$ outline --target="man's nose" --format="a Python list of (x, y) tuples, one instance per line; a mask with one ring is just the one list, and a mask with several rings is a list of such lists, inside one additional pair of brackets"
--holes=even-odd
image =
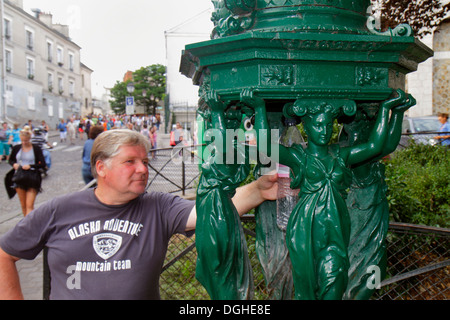
[(146, 172), (148, 171), (148, 167), (146, 163), (141, 162), (139, 163), (138, 163), (136, 171), (141, 172)]

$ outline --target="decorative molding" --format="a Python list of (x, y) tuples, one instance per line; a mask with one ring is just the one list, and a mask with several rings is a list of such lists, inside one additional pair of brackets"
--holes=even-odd
[(286, 86), (295, 84), (294, 70), (294, 66), (281, 66), (271, 65), (269, 66), (262, 66), (260, 74), (261, 76), (261, 84), (263, 85)]

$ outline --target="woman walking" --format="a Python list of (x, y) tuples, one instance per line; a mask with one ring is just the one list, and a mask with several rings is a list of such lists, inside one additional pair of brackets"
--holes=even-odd
[(19, 197), (23, 215), (25, 216), (31, 212), (34, 208), (34, 204), (37, 194), (41, 189), (41, 176), (40, 169), (44, 169), (46, 165), (44, 156), (40, 147), (31, 143), (31, 137), (32, 133), (30, 127), (26, 126), (20, 133), (20, 138), (22, 143), (13, 147), (9, 162), (15, 171), (14, 175), (12, 179), (14, 188)]

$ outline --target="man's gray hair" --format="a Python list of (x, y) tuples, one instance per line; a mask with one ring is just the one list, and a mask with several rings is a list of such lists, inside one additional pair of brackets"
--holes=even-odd
[(91, 152), (91, 170), (94, 178), (98, 177), (96, 170), (96, 164), (98, 160), (107, 162), (118, 154), (120, 146), (141, 146), (145, 148), (147, 153), (150, 151), (151, 145), (149, 140), (140, 133), (129, 129), (114, 129), (101, 133), (95, 140)]

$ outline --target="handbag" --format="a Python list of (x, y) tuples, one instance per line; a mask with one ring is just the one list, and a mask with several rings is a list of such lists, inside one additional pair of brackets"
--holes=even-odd
[(21, 167), (19, 167), (15, 172), (12, 178), (12, 182), (18, 187), (20, 187), (24, 189), (33, 188), (39, 190), (40, 190), (41, 180), (41, 176), (39, 172), (33, 168), (29, 169), (30, 170), (25, 170)]
[(28, 176), (27, 171), (29, 170), (23, 170), (22, 166), (21, 168), (20, 166), (15, 172), (12, 178), (12, 182), (19, 184), (26, 183), (28, 180)]

